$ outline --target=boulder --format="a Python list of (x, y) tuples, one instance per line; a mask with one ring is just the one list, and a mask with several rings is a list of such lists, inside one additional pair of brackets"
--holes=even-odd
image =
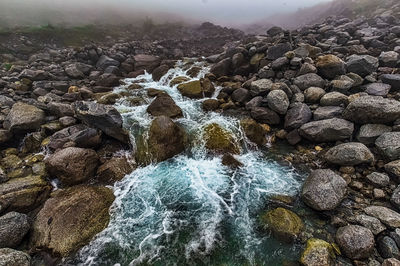
[(125, 177), (128, 174), (132, 172), (134, 168), (132, 164), (129, 162), (127, 157), (123, 156), (119, 157), (111, 157), (113, 158), (107, 160), (106, 162), (99, 166), (96, 173), (97, 179), (101, 181), (111, 185)]
[(226, 153), (239, 154), (239, 148), (236, 140), (232, 134), (228, 131), (217, 124), (213, 123), (208, 125), (204, 129), (203, 138), (205, 142), (205, 147), (209, 150), (213, 152), (220, 153)]
[(48, 77), (49, 77), (47, 72), (43, 70), (38, 70), (26, 69), (22, 71), (19, 76), (20, 79), (24, 78), (28, 79), (32, 81), (39, 81), (48, 79)]
[(169, 71), (170, 67), (171, 66), (165, 65), (160, 65), (159, 67), (155, 68), (153, 72), (152, 73), (152, 78), (154, 81), (158, 81)]
[(398, 259), (394, 258), (388, 258), (390, 259), (385, 259), (382, 264), (381, 266), (398, 266), (400, 265), (400, 261)]
[(361, 215), (357, 215), (355, 218), (355, 221), (361, 225), (369, 229), (375, 235), (377, 235), (386, 230), (386, 228), (377, 218), (370, 216), (362, 214)]
[(374, 172), (366, 176), (367, 180), (374, 185), (380, 187), (384, 187), (390, 184), (390, 179), (388, 175), (384, 173)]
[(392, 131), (392, 127), (381, 124), (366, 124), (361, 126), (359, 131), (357, 135), (357, 140), (365, 144), (373, 144), (378, 137), (385, 133), (390, 132)]
[(392, 228), (395, 228), (400, 227), (400, 214), (386, 207), (380, 206), (369, 206), (364, 209), (365, 213), (378, 219), (384, 224)]
[(391, 88), (391, 85), (383, 83), (371, 83), (365, 86), (365, 92), (369, 94), (369, 95), (378, 96), (386, 96), (389, 92)]
[(376, 139), (375, 144), (378, 149), (383, 156), (387, 159), (391, 161), (395, 160), (400, 159), (400, 132), (386, 132), (388, 133), (384, 133)]
[(278, 125), (280, 122), (280, 118), (278, 114), (268, 108), (260, 107), (255, 107), (253, 108), (252, 108), (250, 113), (252, 118), (258, 122), (260, 123), (272, 125)]
[(149, 136), (146, 146), (145, 140), (141, 139), (136, 143), (137, 147), (136, 159), (140, 165), (147, 164), (153, 162), (160, 162), (168, 159), (180, 153), (184, 150), (185, 146), (185, 142), (186, 134), (184, 130), (179, 126), (172, 121), (169, 117), (163, 116), (159, 116), (154, 119), (151, 124), (149, 131)]
[(299, 76), (294, 79), (293, 84), (297, 86), (303, 91), (309, 88), (310, 87), (315, 87), (324, 88), (325, 84), (325, 81), (321, 77), (314, 73), (310, 73), (303, 75)]
[(114, 200), (114, 196), (111, 189), (103, 187), (76, 186), (66, 189), (58, 190), (52, 193), (51, 198), (47, 200), (43, 207), (37, 215), (33, 224), (30, 245), (35, 249), (45, 249), (50, 251), (54, 254), (65, 257), (71, 254), (89, 242), (93, 236), (103, 230), (107, 225), (109, 221), (109, 208)]
[(334, 264), (335, 258), (335, 253), (332, 245), (327, 242), (323, 240), (314, 238), (307, 239), (306, 247), (303, 252), (300, 259), (301, 264), (305, 266), (313, 266), (317, 265), (324, 266), (329, 266)]
[(10, 212), (0, 217), (0, 248), (16, 248), (21, 242), (24, 237), (28, 232), (30, 227), (29, 217), (25, 214), (14, 212)]
[(176, 105), (175, 101), (167, 94), (166, 93), (162, 93), (157, 96), (151, 103), (147, 108), (147, 112), (154, 116), (160, 116), (164, 115), (173, 118), (183, 117), (183, 115), (182, 111), (180, 107)]
[(290, 103), (286, 93), (282, 90), (272, 90), (272, 91), (268, 93), (267, 98), (268, 107), (272, 110), (279, 114), (283, 114), (282, 115), (286, 114), (288, 108)]
[(210, 97), (214, 91), (215, 90), (213, 85), (212, 84), (209, 80), (206, 79), (201, 82), (200, 80), (196, 80), (181, 84), (177, 87), (181, 94), (186, 97), (196, 99), (206, 97)]
[(396, 160), (388, 163), (384, 166), (386, 172), (390, 175), (397, 179), (399, 182), (400, 180), (400, 160)]
[(394, 51), (390, 51), (386, 52), (382, 52), (379, 57), (379, 65), (382, 67), (389, 67), (394, 68), (398, 64), (399, 58), (400, 58), (398, 53)]
[(368, 55), (351, 55), (351, 56), (347, 58), (347, 62), (346, 63), (348, 72), (352, 72), (364, 77), (376, 71), (379, 65), (379, 60), (376, 58), (372, 56)]
[(400, 209), (400, 186), (398, 186), (393, 192), (390, 200), (393, 205), (398, 209)]
[(50, 114), (56, 115), (58, 117), (68, 116), (72, 116), (74, 115), (74, 111), (71, 105), (72, 104), (65, 103), (53, 102), (49, 102), (47, 105), (48, 111), (49, 109)]
[(4, 129), (0, 129), (0, 144), (7, 142), (12, 139), (12, 133), (9, 131)]
[(202, 109), (205, 111), (214, 111), (218, 109), (220, 104), (218, 100), (214, 99), (207, 99), (202, 102)]
[(334, 55), (331, 54), (327, 55), (321, 56), (317, 58), (316, 66), (318, 70), (318, 73), (323, 77), (327, 79), (332, 79), (336, 77), (336, 76), (343, 75), (346, 73), (346, 66), (344, 62), (339, 58)]
[(320, 100), (326, 92), (322, 88), (316, 87), (308, 87), (304, 92), (305, 98), (305, 102), (310, 103), (319, 103), (320, 101)]
[(83, 124), (77, 124), (79, 125), (74, 125), (63, 129), (55, 133), (50, 137), (49, 142), (47, 146), (52, 150), (56, 150), (64, 147), (64, 145), (73, 146), (83, 148), (95, 148), (100, 144), (102, 140), (102, 136), (101, 131), (87, 126)]
[(120, 85), (119, 82), (120, 78), (115, 75), (116, 74), (109, 73), (105, 73), (97, 77), (95, 84), (98, 86), (103, 87), (112, 87)]
[(58, 151), (48, 157), (45, 161), (48, 172), (54, 177), (58, 178), (63, 185), (72, 185), (81, 183), (93, 178), (97, 168), (99, 161), (99, 159), (95, 151), (91, 149), (86, 149), (74, 147), (69, 147)]
[(159, 57), (151, 55), (142, 54), (138, 54), (134, 56), (135, 66), (135, 71), (144, 70), (145, 70), (150, 73), (157, 67), (158, 67), (161, 61), (161, 60)]
[(232, 62), (233, 61), (229, 58), (226, 58), (213, 65), (210, 70), (210, 74), (211, 73), (218, 77), (225, 76), (229, 75)]
[(20, 251), (15, 250), (8, 248), (1, 248), (0, 251), (0, 265), (3, 266), (30, 266), (31, 264), (31, 258), (27, 253)]
[(287, 209), (281, 208), (277, 208), (267, 212), (261, 216), (261, 220), (262, 224), (272, 232), (275, 237), (287, 242), (291, 242), (296, 239), (299, 235), (304, 229), (304, 225), (302, 221), (298, 215), (291, 211)]
[(392, 99), (388, 99), (376, 96), (364, 96), (356, 99), (349, 104), (345, 110), (343, 114), (344, 118), (359, 124), (376, 123), (387, 124), (391, 123), (400, 118), (400, 102), (396, 100)]
[(330, 142), (349, 139), (352, 135), (354, 130), (354, 124), (346, 120), (337, 118), (331, 118), (333, 119), (320, 120), (307, 123), (300, 127), (299, 133), (303, 137), (311, 141), (316, 142)]
[(45, 115), (44, 111), (32, 105), (27, 104), (18, 102), (13, 105), (11, 109), (4, 122), (4, 127), (8, 130), (15, 132), (27, 132), (34, 131), (40, 128), (40, 125), (45, 122)]
[(236, 159), (233, 155), (229, 153), (225, 153), (222, 157), (221, 163), (224, 165), (229, 167), (233, 169), (237, 169), (243, 166), (243, 163), (242, 163)]
[(349, 142), (351, 143), (346, 143), (338, 145), (332, 148), (327, 151), (324, 157), (326, 161), (332, 164), (336, 164), (342, 166), (352, 166), (365, 163), (372, 163), (374, 160), (374, 156), (368, 148), (364, 144), (356, 142)]
[(259, 96), (264, 96), (268, 94), (271, 90), (274, 83), (269, 79), (261, 79), (251, 82), (250, 89), (251, 96), (255, 97), (256, 96), (261, 95)]
[(0, 184), (0, 213), (12, 211), (26, 213), (35, 209), (46, 200), (49, 194), (52, 189), (51, 185), (40, 176), (26, 176), (28, 177), (10, 179), (9, 181)]
[(339, 245), (344, 254), (348, 257), (352, 259), (365, 259), (369, 257), (372, 253), (374, 249), (375, 242), (374, 237), (371, 231), (364, 227), (356, 225), (348, 225), (338, 229), (336, 235), (336, 241)]
[(290, 43), (280, 43), (269, 47), (267, 53), (267, 59), (270, 60), (275, 60), (281, 57), (287, 52), (293, 49)]
[(240, 124), (243, 129), (245, 133), (247, 138), (258, 145), (264, 145), (267, 141), (265, 136), (266, 132), (265, 132), (264, 128), (255, 121), (252, 119), (244, 119), (240, 121)]
[(322, 96), (322, 97), (320, 100), (320, 105), (325, 106), (347, 106), (349, 102), (348, 98), (349, 97), (339, 92), (329, 92)]
[(395, 91), (400, 91), (400, 74), (385, 74), (381, 76), (381, 79), (383, 83), (390, 85), (392, 90)]
[(331, 170), (327, 169), (319, 169), (313, 171), (306, 180), (303, 186), (302, 190), (301, 195), (305, 203), (312, 208), (319, 211), (332, 210), (338, 206), (345, 196), (347, 186), (345, 180), (340, 176), (335, 173)]
[(299, 128), (303, 125), (310, 121), (312, 117), (312, 113), (310, 109), (307, 105), (302, 103), (298, 103), (288, 110), (286, 114), (285, 119), (284, 127), (287, 129), (295, 129)]
[(378, 250), (380, 254), (383, 258), (395, 258), (399, 259), (400, 257), (400, 251), (395, 241), (391, 237), (387, 236), (382, 236), (384, 237), (379, 237), (377, 243)]
[(338, 117), (340, 118), (344, 110), (344, 108), (337, 106), (321, 106), (323, 107), (319, 107), (313, 112), (313, 116), (314, 120), (323, 120)]
[(249, 90), (242, 88), (238, 88), (240, 89), (237, 89), (232, 93), (231, 97), (233, 101), (238, 103), (240, 104), (244, 104), (251, 99), (251, 96)]
[(105, 55), (101, 55), (96, 64), (96, 67), (104, 70), (110, 66), (115, 66), (117, 67), (121, 64), (116, 60), (111, 58)]
[(118, 111), (114, 107), (93, 102), (85, 101), (79, 101), (72, 104), (76, 115), (79, 120), (91, 127), (100, 129), (107, 135), (116, 139), (124, 143), (129, 143), (129, 136), (126, 131), (122, 128), (123, 122), (122, 117)]

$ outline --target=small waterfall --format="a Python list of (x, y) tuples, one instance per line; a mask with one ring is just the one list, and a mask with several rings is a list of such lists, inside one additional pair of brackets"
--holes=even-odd
[[(123, 115), (126, 128), (130, 130), (134, 137), (143, 136), (151, 123), (152, 117), (145, 111), (152, 99), (146, 95), (149, 88), (165, 91), (172, 97), (184, 113), (184, 117), (176, 120), (192, 136), (188, 151), (169, 160), (137, 169), (114, 186), (116, 199), (111, 209), (111, 219), (107, 228), (93, 239), (91, 243), (82, 249), (74, 260), (74, 264), (87, 265), (271, 265), (278, 265), (282, 258), (293, 256), (295, 247), (283, 245), (259, 230), (258, 218), (261, 211), (265, 209), (268, 197), (273, 194), (293, 195), (297, 193), (302, 179), (292, 168), (282, 166), (268, 158), (267, 154), (247, 142), (238, 119), (221, 115), (216, 112), (204, 112), (201, 107), (201, 103), (204, 99), (194, 100), (183, 97), (175, 86), (168, 85), (173, 78), (181, 76), (191, 79), (202, 78), (208, 71), (208, 67), (203, 63), (195, 63), (201, 70), (196, 78), (189, 77), (184, 62), (180, 62), (157, 82), (153, 81), (149, 74), (125, 80), (126, 84), (115, 89), (115, 92), (127, 93), (127, 88), (134, 83), (143, 87), (130, 93), (129, 97), (122, 98), (115, 106)], [(231, 133), (241, 146), (241, 154), (234, 157), (245, 165), (240, 169), (234, 170), (222, 165), (220, 156), (210, 156), (205, 149), (202, 134), (204, 127), (214, 122)], [(139, 104), (132, 104), (130, 100), (135, 97), (141, 100)], [(215, 98), (221, 88), (216, 88)]]

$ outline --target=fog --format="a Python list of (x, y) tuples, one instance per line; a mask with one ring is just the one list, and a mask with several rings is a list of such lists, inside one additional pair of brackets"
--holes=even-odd
[(0, 23), (10, 27), (24, 25), (40, 25), (48, 23), (57, 24), (70, 24), (74, 25), (92, 23), (116, 23), (131, 22), (149, 16), (156, 21), (160, 22), (165, 20), (174, 21), (187, 21), (192, 22), (209, 21), (223, 25), (231, 25), (235, 26), (243, 24), (248, 24), (273, 15), (292, 12), (298, 9), (324, 2), (329, 2), (331, 0), (252, 0), (248, 1), (238, 0), (147, 0), (143, 1), (135, 0), (0, 0)]

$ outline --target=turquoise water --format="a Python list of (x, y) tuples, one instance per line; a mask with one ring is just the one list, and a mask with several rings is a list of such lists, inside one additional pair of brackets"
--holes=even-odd
[[(166, 91), (183, 110), (184, 118), (175, 120), (191, 135), (186, 151), (165, 162), (136, 169), (113, 187), (116, 199), (111, 209), (111, 219), (107, 228), (95, 237), (91, 243), (82, 249), (74, 260), (75, 264), (88, 265), (282, 265), (282, 260), (291, 259), (296, 260), (299, 255), (299, 246), (279, 243), (261, 229), (258, 221), (260, 213), (268, 208), (268, 198), (272, 195), (297, 195), (302, 178), (292, 167), (283, 166), (269, 158), (267, 148), (259, 150), (247, 141), (239, 125), (239, 120), (213, 112), (205, 114), (201, 109), (201, 100), (193, 100), (182, 97), (174, 86), (169, 86), (169, 82), (173, 77), (186, 75), (182, 62), (162, 78), (160, 82), (154, 82), (148, 74), (132, 79), (126, 79), (127, 85), (115, 89), (123, 92), (130, 83), (139, 82), (144, 88), (134, 93), (144, 101), (138, 106), (130, 106), (124, 98), (115, 105), (123, 115), (126, 127), (130, 130), (134, 139), (149, 127), (152, 118), (145, 111), (152, 99), (146, 96), (146, 88), (154, 88)], [(202, 140), (202, 129), (210, 123), (217, 123), (232, 134), (241, 145), (241, 154), (235, 157), (245, 165), (241, 169), (234, 170), (222, 165), (220, 156), (211, 156), (205, 149)], [(197, 63), (202, 68), (199, 77), (208, 71), (207, 67)]]

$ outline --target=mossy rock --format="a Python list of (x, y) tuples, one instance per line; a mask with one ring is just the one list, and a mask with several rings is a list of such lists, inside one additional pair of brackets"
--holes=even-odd
[(280, 207), (273, 210), (268, 211), (268, 212), (261, 216), (261, 221), (264, 227), (265, 227), (272, 231), (273, 235), (277, 238), (283, 241), (287, 242), (291, 242), (296, 239), (299, 235), (304, 229), (304, 225), (300, 217), (295, 213), (287, 209), (286, 209)]
[(202, 98), (203, 96), (202, 88), (200, 80), (196, 80), (194, 81), (193, 81), (181, 84), (178, 87), (178, 89), (182, 95), (191, 98)]
[(122, 96), (122, 95), (115, 93), (107, 93), (105, 94), (96, 96), (95, 94), (95, 97), (98, 103), (103, 104), (115, 104), (117, 100), (121, 98)]
[(188, 77), (183, 76), (179, 76), (177, 77), (176, 77), (170, 81), (170, 86), (172, 86), (186, 82), (190, 80)]
[(89, 242), (94, 235), (102, 231), (107, 225), (109, 221), (109, 209), (115, 198), (111, 189), (104, 187), (80, 186), (77, 186), (66, 189), (58, 190), (52, 194), (50, 199), (48, 199), (38, 214), (33, 224), (30, 244), (33, 249), (46, 249), (57, 255), (65, 257), (71, 254)]
[(306, 247), (303, 252), (300, 259), (301, 264), (307, 266), (316, 266), (314, 265), (323, 266), (330, 266), (334, 265), (335, 255), (334, 249), (331, 244), (321, 239), (312, 238), (307, 241)]
[(267, 140), (265, 136), (267, 132), (266, 132), (264, 128), (254, 120), (252, 119), (244, 119), (240, 121), (241, 126), (243, 129), (248, 139), (253, 142), (260, 146), (266, 144)]
[(211, 151), (218, 153), (226, 153), (239, 154), (240, 150), (237, 143), (235, 139), (230, 132), (224, 129), (216, 123), (213, 123), (208, 125), (204, 128), (204, 132), (203, 136), (205, 143), (206, 148)]
[(193, 78), (197, 77), (201, 70), (201, 68), (197, 66), (194, 66), (187, 71), (187, 75), (188, 75)]
[(259, 63), (265, 56), (266, 55), (262, 53), (258, 53), (258, 54), (253, 55), (250, 61), (250, 65), (259, 65)]

